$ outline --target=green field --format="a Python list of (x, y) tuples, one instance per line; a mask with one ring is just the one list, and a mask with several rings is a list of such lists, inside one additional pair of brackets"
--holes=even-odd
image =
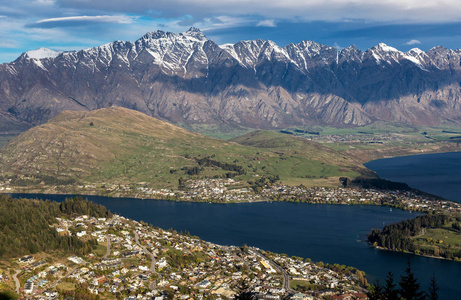
[[(309, 178), (312, 183), (321, 179), (336, 178), (342, 176), (353, 178), (362, 175), (368, 174), (368, 171), (360, 165), (359, 161), (349, 156), (324, 145), (301, 138), (296, 137), (271, 131), (255, 131), (240, 137), (229, 140), (243, 145), (277, 153), (279, 157), (271, 157), (262, 162), (258, 162), (261, 168), (269, 170), (275, 174), (278, 174), (283, 182), (289, 184), (301, 184)], [(324, 179), (322, 183), (327, 183)]]
[(106, 245), (102, 245), (100, 243), (94, 251), (95, 254), (99, 257), (101, 257), (105, 255), (106, 253), (107, 247)]
[(402, 136), (409, 140), (418, 141), (427, 141), (432, 139), (440, 141), (441, 140), (449, 140), (454, 137), (461, 136), (461, 124), (455, 123), (444, 123), (437, 126), (424, 126), (412, 125), (401, 123), (397, 123), (381, 122), (379, 121), (368, 125), (357, 127), (351, 127), (341, 128), (326, 126), (298, 127), (292, 127), (284, 129), (283, 130), (298, 136), (310, 137), (330, 135), (338, 135), (342, 136), (349, 135), (371, 135), (394, 134)]
[(308, 282), (310, 281), (294, 280), (290, 280), (290, 288), (297, 291), (302, 292), (308, 291), (311, 290), (317, 290), (318, 288), (319, 287), (315, 284)]
[(377, 159), (418, 154), (461, 151), (461, 126), (457, 123), (446, 123), (433, 127), (410, 125), (406, 124), (379, 122), (360, 127), (337, 128), (325, 126), (297, 127), (292, 127), (279, 130), (278, 131), (288, 136), (302, 138), (314, 141), (344, 154), (344, 155), (355, 159), (362, 163)]
[(55, 287), (59, 290), (64, 291), (71, 291), (75, 290), (75, 284), (68, 282), (61, 282)]
[(461, 251), (461, 232), (457, 231), (452, 228), (451, 223), (441, 228), (434, 228), (428, 229), (424, 235), (420, 236), (414, 238), (417, 248), (432, 251), (436, 257), (442, 251), (449, 249), (453, 251)]
[(179, 123), (174, 125), (176, 125), (189, 131), (195, 132), (203, 135), (219, 139), (227, 140), (233, 138), (241, 136), (255, 130), (256, 129), (244, 127), (236, 125), (224, 124), (191, 124)]

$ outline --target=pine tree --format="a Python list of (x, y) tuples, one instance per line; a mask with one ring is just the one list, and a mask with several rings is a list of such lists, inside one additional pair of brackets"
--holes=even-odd
[(428, 291), (428, 300), (438, 300), (438, 293), (437, 293), (439, 289), (436, 282), (435, 274), (434, 273), (431, 279), (430, 284)]
[(406, 300), (423, 300), (427, 297), (425, 297), (425, 293), (420, 290), (420, 285), (414, 275), (414, 274), (411, 269), (411, 265), (409, 261), (408, 261), (406, 270), (405, 271), (406, 275), (402, 275), (399, 283), (400, 287), (400, 291), (401, 297), (405, 299)]
[(369, 290), (369, 291), (367, 294), (368, 298), (371, 300), (384, 300), (383, 291), (383, 289), (379, 282), (379, 280), (378, 280), (372, 285), (370, 285)]
[(389, 272), (386, 277), (385, 284), (383, 292), (384, 298), (388, 300), (399, 300), (398, 291), (396, 288), (396, 284), (394, 282), (394, 274), (391, 272)]

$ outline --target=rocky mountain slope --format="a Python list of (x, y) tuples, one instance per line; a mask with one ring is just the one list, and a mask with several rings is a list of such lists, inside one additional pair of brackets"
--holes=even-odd
[(309, 41), (280, 47), (271, 41), (257, 40), (221, 45), (207, 39), (201, 31), (192, 27), (188, 32), (178, 34), (160, 31), (148, 33), (135, 42), (116, 41), (99, 47), (64, 53), (43, 49), (26, 52), (13, 62), (0, 65), (0, 123), (34, 125), (42, 123), (64, 110), (91, 110), (113, 106), (120, 106), (137, 110), (152, 116), (175, 123), (233, 124), (256, 128), (281, 128), (294, 125), (307, 125), (360, 126), (379, 120), (429, 125), (433, 125), (445, 120), (461, 121), (460, 101), (461, 89), (461, 50), (453, 50), (437, 47), (425, 52), (416, 48), (404, 53), (382, 43), (364, 52), (353, 46), (341, 50)]

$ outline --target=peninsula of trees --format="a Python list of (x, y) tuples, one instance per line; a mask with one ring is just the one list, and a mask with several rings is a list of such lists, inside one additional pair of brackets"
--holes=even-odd
[(382, 230), (378, 229), (372, 230), (368, 237), (369, 242), (375, 246), (394, 251), (404, 251), (420, 255), (424, 255), (438, 257), (455, 260), (461, 260), (461, 249), (460, 245), (461, 235), (461, 216), (458, 214), (444, 214), (439, 213), (420, 216), (412, 219), (385, 226)]

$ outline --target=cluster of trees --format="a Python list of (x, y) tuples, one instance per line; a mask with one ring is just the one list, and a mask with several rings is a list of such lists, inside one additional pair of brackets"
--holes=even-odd
[(246, 174), (246, 169), (236, 164), (231, 164), (214, 160), (209, 157), (206, 157), (202, 158), (195, 158), (196, 162), (200, 165), (198, 166), (210, 167), (215, 166), (220, 168), (224, 170), (236, 172), (238, 175), (242, 175)]
[(97, 217), (105, 217), (110, 216), (110, 212), (104, 207), (89, 201), (81, 199), (81, 197), (68, 199), (61, 203), (48, 201), (25, 199), (14, 199), (9, 196), (4, 195), (0, 195), (0, 258), (5, 258), (16, 257), (27, 254), (33, 254), (41, 251), (60, 250), (75, 253), (79, 255), (83, 255), (92, 251), (98, 245), (96, 240), (83, 241), (73, 236), (60, 236), (54, 228), (50, 227), (50, 225), (57, 222), (56, 217), (67, 217), (84, 214)]
[(251, 180), (246, 182), (251, 186), (255, 193), (260, 193), (260, 192), (264, 187), (269, 186), (281, 179), (280, 178), (278, 174), (276, 175), (272, 175), (262, 176), (258, 179), (254, 181)]
[(185, 174), (190, 175), (198, 175), (203, 169), (204, 168), (200, 168), (197, 166), (193, 167), (184, 167), (180, 170), (183, 170)]
[(71, 216), (71, 217), (79, 215), (86, 215), (98, 218), (107, 218), (112, 216), (111, 212), (104, 206), (82, 198), (81, 195), (73, 198), (66, 198), (64, 202), (59, 203), (48, 201), (46, 203), (55, 203), (59, 205), (59, 209), (61, 213), (67, 216)]
[[(184, 167), (180, 169), (185, 172), (183, 173), (191, 176), (195, 175), (199, 175), (204, 169), (204, 167), (217, 167), (223, 170), (232, 171), (227, 173), (223, 176), (216, 176), (219, 177), (230, 178), (234, 177), (238, 175), (242, 175), (246, 174), (246, 169), (236, 164), (232, 164), (218, 161), (213, 159), (214, 155), (210, 157), (199, 158), (197, 157), (193, 159), (198, 163), (198, 166), (190, 167)], [(174, 169), (170, 170), (170, 174), (174, 174), (178, 171)], [(190, 156), (186, 154), (185, 157), (190, 159)]]
[(50, 176), (44, 175), (39, 175), (41, 176), (37, 177), (37, 180), (43, 182), (48, 185), (70, 185), (75, 184), (78, 182), (73, 178), (58, 178)]
[[(384, 247), (390, 250), (400, 250), (414, 253), (430, 255), (435, 255), (434, 250), (428, 249), (418, 248), (414, 241), (411, 237), (419, 235), (429, 228), (439, 228), (452, 222), (456, 222), (460, 221), (460, 217), (443, 214), (430, 214), (426, 215), (420, 216), (410, 220), (406, 220), (393, 224), (384, 226), (383, 230), (373, 229), (368, 236), (368, 241), (376, 246)], [(438, 251), (437, 256), (441, 256), (447, 258), (452, 259), (456, 257), (461, 257), (461, 251), (456, 249), (445, 249), (445, 251)]]
[[(39, 175), (32, 177), (26, 177), (15, 175), (7, 179), (11, 179), (11, 183), (18, 186), (25, 186), (36, 185), (42, 183), (46, 184), (47, 185), (72, 185), (77, 183), (77, 181), (73, 178), (59, 178), (51, 176), (45, 175)], [(7, 178), (0, 178), (4, 180)]]
[(348, 178), (344, 177), (340, 177), (339, 179), (343, 186), (346, 187), (361, 188), (368, 189), (391, 190), (412, 190), (408, 185), (404, 183), (396, 182), (391, 181), (380, 178), (370, 178), (358, 177), (352, 180)]
[(324, 264), (325, 267), (334, 271), (338, 273), (347, 275), (356, 274), (361, 282), (362, 285), (366, 286), (367, 282), (364, 276), (363, 272), (353, 267), (344, 265), (334, 264), (330, 264), (326, 263), (328, 264)]
[(185, 254), (183, 252), (173, 248), (168, 250), (165, 254), (166, 259), (169, 265), (173, 268), (177, 269), (181, 269), (187, 266), (192, 264), (196, 265), (205, 260), (204, 254), (197, 252)]
[(18, 297), (18, 295), (17, 295), (11, 291), (1, 291), (0, 294), (0, 300), (8, 300), (17, 299)]
[(393, 273), (389, 272), (386, 278), (384, 286), (382, 286), (379, 282), (369, 286), (368, 298), (371, 300), (438, 300), (438, 291), (439, 289), (436, 282), (435, 276), (432, 277), (427, 293), (422, 290), (418, 281), (411, 269), (409, 261), (407, 267), (405, 270), (405, 274), (401, 276), (399, 283), (398, 282), (399, 288), (394, 281), (394, 277)]

